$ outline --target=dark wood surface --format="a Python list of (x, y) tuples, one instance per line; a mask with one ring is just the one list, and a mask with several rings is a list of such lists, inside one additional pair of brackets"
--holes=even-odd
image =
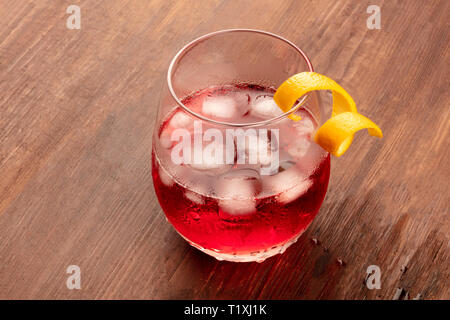
[[(159, 298), (392, 299), (400, 287), (412, 298), (420, 294), (423, 299), (449, 299), (449, 185), (450, 177), (449, 39), (450, 1), (440, 1), (167, 1), (125, 0), (93, 1), (0, 1), (0, 298), (70, 299), (75, 298)], [(217, 30), (235, 27), (262, 29), (282, 35), (299, 45), (311, 58), (316, 71), (331, 76), (353, 95), (360, 111), (379, 124), (386, 136), (378, 141), (361, 132), (345, 156), (332, 160), (332, 175), (326, 199), (315, 221), (299, 240), (283, 254), (260, 263), (237, 264), (217, 261), (188, 246), (165, 220), (154, 194), (150, 172), (151, 138), (160, 91), (170, 59), (182, 45), (200, 35)], [(381, 270), (381, 290), (369, 290), (364, 283), (368, 265), (378, 265)], [(366, 28), (367, 8), (371, 3), (381, 6), (381, 31)], [(66, 8), (70, 3), (81, 6), (81, 30), (68, 30)], [(66, 268), (73, 263), (81, 268), (81, 290), (68, 290)]]

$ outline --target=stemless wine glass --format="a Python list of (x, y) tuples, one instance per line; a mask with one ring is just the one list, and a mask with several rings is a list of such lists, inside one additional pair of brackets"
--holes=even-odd
[[(262, 31), (246, 29), (231, 29), (208, 34), (189, 43), (176, 54), (168, 68), (167, 81), (162, 95), (153, 136), (152, 173), (155, 190), (160, 204), (169, 222), (191, 245), (218, 259), (238, 262), (259, 261), (282, 252), (298, 238), (315, 217), (323, 201), (328, 186), (330, 167), (330, 155), (311, 140), (324, 115), (316, 93), (305, 94), (288, 112), (283, 113), (274, 102), (273, 95), (277, 87), (291, 75), (304, 71), (314, 71), (307, 57), (295, 44), (277, 35)], [(292, 115), (300, 116), (301, 120), (294, 121)]]

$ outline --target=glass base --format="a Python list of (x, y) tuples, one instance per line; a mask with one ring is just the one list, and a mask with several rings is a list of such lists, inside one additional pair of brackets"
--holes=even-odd
[(296, 242), (302, 233), (289, 240), (283, 243), (264, 250), (256, 251), (245, 253), (223, 253), (219, 251), (214, 250), (206, 249), (190, 241), (182, 236), (190, 245), (211, 256), (215, 258), (220, 261), (241, 262), (256, 262), (261, 263), (266, 259), (275, 255), (284, 253), (287, 248), (291, 245)]

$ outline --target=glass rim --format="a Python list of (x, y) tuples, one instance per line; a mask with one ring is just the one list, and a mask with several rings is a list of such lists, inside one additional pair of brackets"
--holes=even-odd
[(211, 119), (193, 111), (191, 109), (184, 105), (175, 92), (173, 88), (172, 81), (173, 70), (175, 65), (185, 52), (198, 43), (202, 41), (220, 34), (236, 32), (247, 32), (261, 34), (283, 41), (295, 50), (302, 56), (306, 63), (310, 72), (314, 72), (312, 64), (310, 60), (302, 50), (292, 42), (280, 36), (270, 32), (253, 29), (237, 29), (225, 29), (206, 34), (193, 40), (180, 49), (173, 58), (170, 63), (167, 74), (167, 83), (170, 94), (177, 104), (183, 109), (195, 117), (207, 122), (208, 122), (218, 125), (232, 127), (254, 127), (267, 125), (285, 118), (299, 109), (304, 103), (308, 97), (306, 93), (299, 102), (295, 104), (291, 109), (278, 116), (265, 120), (256, 122), (246, 123), (237, 123), (220, 121)]

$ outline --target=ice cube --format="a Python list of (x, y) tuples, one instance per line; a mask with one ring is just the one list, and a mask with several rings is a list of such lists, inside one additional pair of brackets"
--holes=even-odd
[(278, 106), (273, 99), (273, 97), (269, 95), (260, 95), (262, 96), (257, 96), (251, 106), (251, 114), (257, 116), (265, 118), (272, 118), (280, 115), (284, 113), (283, 112)]
[(166, 127), (162, 129), (162, 130), (159, 137), (159, 141), (162, 147), (166, 149), (171, 149), (174, 143), (171, 139), (171, 130), (168, 128)]
[(159, 176), (159, 177), (161, 181), (165, 186), (169, 187), (173, 186), (174, 182), (174, 181), (170, 175), (165, 171), (165, 169), (160, 166), (158, 170)]
[(312, 137), (314, 133), (315, 127), (314, 121), (308, 113), (304, 110), (300, 110), (301, 120), (292, 124), (295, 131), (294, 135), (297, 138), (288, 140), (285, 149), (290, 156), (297, 162), (297, 166), (308, 176), (311, 175), (321, 162), (326, 153), (323, 149), (314, 142)]
[(234, 169), (222, 175), (217, 179), (216, 192), (217, 196), (220, 198), (246, 199), (250, 197), (255, 197), (261, 189), (261, 185), (260, 176), (258, 171), (251, 169), (247, 169)]
[(169, 125), (174, 128), (183, 128), (188, 127), (192, 122), (193, 124), (193, 118), (184, 111), (177, 111), (172, 117), (169, 122)]
[(261, 180), (257, 171), (250, 169), (239, 169), (237, 170), (233, 170), (219, 177), (216, 186), (216, 194), (219, 199), (218, 203), (221, 210), (231, 215), (246, 214), (256, 211), (256, 195), (261, 191)]
[(176, 111), (173, 115), (168, 122), (162, 129), (159, 138), (159, 140), (163, 148), (167, 149), (171, 149), (174, 145), (176, 141), (172, 141), (171, 136), (174, 130), (176, 129), (189, 127), (193, 122), (193, 118), (184, 111)]
[(250, 104), (251, 98), (249, 94), (241, 91), (239, 90), (240, 91), (233, 92), (233, 99), (235, 100), (236, 106), (236, 111), (238, 116), (246, 116), (250, 111)]
[(164, 125), (161, 130), (159, 134), (159, 142), (164, 149), (169, 149), (173, 147), (174, 143), (171, 138), (172, 130), (169, 125)]
[(325, 150), (321, 148), (317, 143), (311, 142), (311, 143), (305, 154), (301, 157), (297, 159), (297, 166), (307, 175), (311, 175), (317, 168), (323, 160), (327, 154)]
[(193, 146), (192, 151), (191, 162), (190, 166), (195, 169), (200, 170), (215, 170), (219, 169), (224, 170), (230, 168), (233, 164), (227, 164), (227, 153), (233, 152), (233, 155), (229, 155), (230, 160), (234, 158), (234, 150), (228, 150), (225, 143), (217, 143), (214, 141), (208, 144), (203, 143), (203, 149), (199, 151), (201, 158), (199, 162), (196, 161), (195, 156), (195, 146)]
[(213, 97), (206, 97), (203, 103), (202, 108), (202, 113), (208, 116), (211, 116), (215, 118), (221, 118), (228, 119), (233, 117), (236, 113), (236, 101), (232, 97), (228, 96), (215, 96)]
[(188, 190), (186, 190), (184, 194), (186, 198), (195, 203), (196, 204), (200, 205), (204, 204), (205, 200), (203, 196), (195, 192)]
[(315, 130), (315, 126), (310, 114), (303, 110), (299, 110), (299, 111), (295, 113), (301, 117), (301, 121), (297, 121), (292, 124), (296, 131), (297, 135), (306, 135), (310, 136), (314, 131)]
[(280, 193), (276, 198), (279, 203), (286, 204), (291, 203), (307, 192), (307, 190), (312, 186), (312, 182), (311, 178), (306, 180), (301, 181), (293, 187)]
[(262, 165), (267, 165), (271, 163), (272, 159), (272, 148), (271, 144), (267, 135), (260, 135), (259, 134), (258, 139), (256, 144), (251, 144), (247, 145), (247, 153), (249, 157), (249, 159), (252, 159), (252, 155), (258, 156), (257, 157), (257, 161)]
[(276, 174), (271, 176), (262, 176), (263, 190), (268, 193), (276, 195), (276, 198), (280, 203), (285, 204), (289, 203), (295, 200), (303, 194), (308, 190), (312, 183), (310, 179), (304, 174), (302, 170), (295, 166), (291, 166), (286, 170), (280, 171)]
[(309, 139), (309, 138), (304, 137), (300, 137), (296, 139), (291, 141), (287, 146), (287, 151), (292, 157), (296, 159), (300, 159), (304, 157), (307, 153), (312, 143)]
[(241, 200), (237, 199), (223, 199), (218, 201), (219, 205), (219, 208), (224, 212), (231, 215), (242, 215), (251, 213), (256, 211), (256, 201), (253, 199), (245, 199)]
[[(268, 132), (264, 133), (259, 132), (255, 130), (251, 131), (246, 130), (248, 132), (243, 132), (242, 136), (240, 135), (236, 135), (236, 143), (238, 158), (238, 163), (254, 164), (258, 164), (264, 166), (269, 165), (272, 161), (274, 156), (276, 156), (277, 147), (276, 143), (272, 143), (272, 141), (269, 137)], [(276, 142), (275, 138), (273, 141)], [(245, 156), (245, 159), (242, 158)]]

